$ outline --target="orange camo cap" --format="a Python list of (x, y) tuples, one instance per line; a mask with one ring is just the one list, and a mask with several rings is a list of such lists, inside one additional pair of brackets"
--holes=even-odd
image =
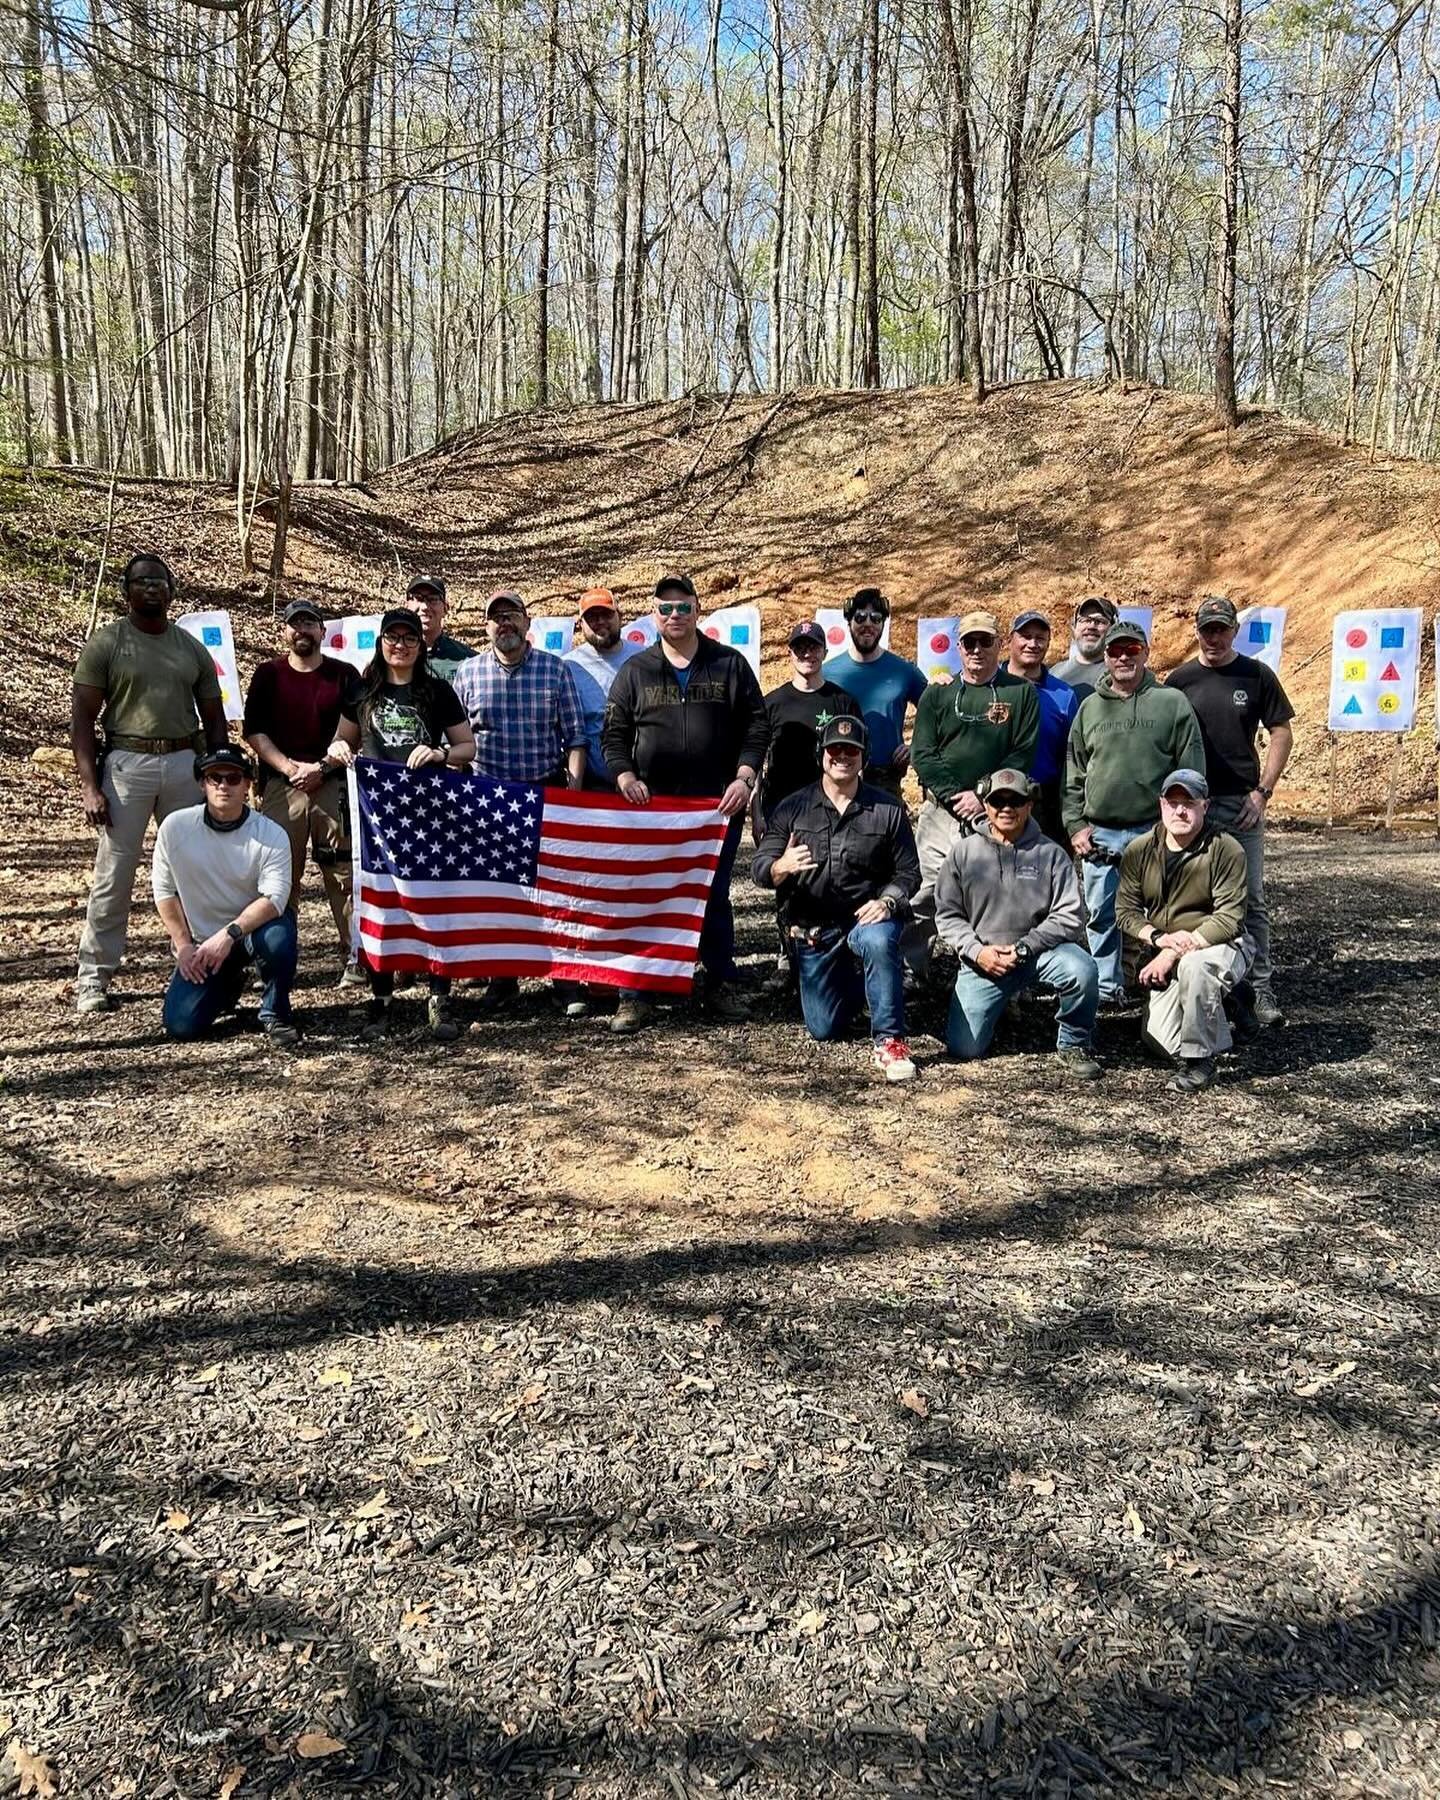
[(613, 611), (618, 611), (613, 594), (607, 587), (590, 587), (580, 594), (577, 606), (577, 615), (582, 616), (590, 610), (601, 608)]

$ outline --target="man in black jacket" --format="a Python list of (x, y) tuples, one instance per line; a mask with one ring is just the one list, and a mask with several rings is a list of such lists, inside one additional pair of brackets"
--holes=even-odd
[(782, 922), (797, 966), (803, 1015), (810, 1034), (821, 1042), (841, 1036), (865, 1004), (869, 1007), (875, 1062), (889, 1081), (912, 1080), (916, 1071), (906, 1045), (901, 930), (921, 878), (915, 843), (902, 803), (883, 790), (860, 783), (868, 732), (862, 719), (836, 716), (820, 730), (822, 779), (781, 802), (769, 819), (752, 867), (757, 886), (778, 891)]
[[(707, 902), (699, 948), (708, 1008), (723, 1019), (744, 1020), (749, 1010), (736, 988), (735, 937), (729, 885), (744, 819), (767, 748), (768, 726), (758, 682), (745, 657), (698, 632), (699, 603), (689, 575), (663, 575), (655, 590), (656, 643), (637, 654), (619, 670), (607, 701), (601, 749), (621, 795), (634, 806), (648, 805), (652, 796), (718, 796), (718, 810), (730, 822)], [(610, 1028), (623, 1035), (640, 1030), (648, 1016), (648, 1003), (638, 994), (623, 991)]]

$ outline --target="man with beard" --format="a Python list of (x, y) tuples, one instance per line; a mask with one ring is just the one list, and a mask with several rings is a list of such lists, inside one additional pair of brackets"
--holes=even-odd
[(911, 753), (903, 738), (907, 709), (918, 703), (926, 688), (926, 679), (916, 665), (881, 647), (885, 625), (890, 615), (890, 601), (878, 588), (866, 587), (853, 594), (843, 608), (850, 635), (850, 647), (823, 664), (822, 677), (836, 684), (856, 701), (866, 724), (869, 760), (862, 776), (866, 785), (879, 786), (898, 798)]
[[(72, 692), (71, 742), (86, 822), (99, 833), (90, 896), (79, 950), (75, 1005), (82, 1015), (109, 1009), (109, 985), (124, 955), (133, 885), (148, 824), (200, 800), (194, 765), (201, 732), (211, 750), (226, 742), (227, 728), (215, 664), (203, 645), (168, 619), (175, 579), (162, 558), (142, 553), (132, 558), (119, 577), (127, 614), (100, 627), (86, 642), (77, 661)], [(103, 718), (103, 750), (97, 728)]]
[(246, 694), (243, 732), (259, 762), (261, 814), (284, 829), (291, 847), (292, 875), (288, 909), (296, 917), (308, 849), (321, 876), (345, 960), (341, 985), (363, 985), (364, 977), (350, 959), (351, 871), (343, 774), (326, 755), (338, 727), (342, 706), (359, 686), (358, 674), (347, 664), (323, 654), (324, 622), (316, 603), (303, 599), (288, 604), (281, 618), (286, 655), (258, 665)]
[(585, 786), (593, 790), (613, 791), (615, 784), (604, 758), (601, 741), (606, 703), (618, 671), (641, 647), (623, 640), (621, 618), (610, 589), (593, 587), (579, 595), (578, 620), (581, 640), (562, 659), (569, 668), (584, 718), (586, 753)]
[(447, 585), (440, 577), (426, 574), (415, 577), (408, 586), (406, 600), (421, 620), (428, 670), (438, 678), (451, 682), (462, 663), (477, 654), (472, 648), (445, 633), (444, 624), (448, 609)]
[(1105, 671), (1103, 648), (1105, 634), (1118, 618), (1118, 609), (1112, 601), (1102, 596), (1089, 596), (1075, 607), (1072, 623), (1072, 639), (1070, 655), (1054, 667), (1053, 674), (1083, 697), (1092, 690)]

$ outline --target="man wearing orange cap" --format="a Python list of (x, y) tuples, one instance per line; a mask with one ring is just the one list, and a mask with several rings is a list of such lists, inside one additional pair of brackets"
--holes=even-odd
[(611, 591), (601, 586), (583, 591), (577, 604), (580, 640), (562, 659), (569, 666), (583, 713), (587, 752), (585, 786), (592, 789), (613, 790), (615, 783), (602, 754), (601, 737), (605, 709), (610, 689), (621, 666), (642, 646), (624, 640), (621, 619)]

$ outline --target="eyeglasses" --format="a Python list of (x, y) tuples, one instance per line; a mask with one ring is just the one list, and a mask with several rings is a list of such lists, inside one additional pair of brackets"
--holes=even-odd
[(414, 634), (408, 632), (402, 633), (395, 633), (391, 632), (382, 634), (382, 642), (387, 646), (393, 648), (418, 648), (420, 641)]
[(803, 639), (789, 643), (789, 647), (791, 654), (797, 657), (802, 657), (822, 654), (825, 647), (809, 639)]
[(204, 771), (203, 779), (206, 783), (228, 787), (243, 785), (249, 777), (239, 770), (233, 769), (214, 769)]
[(997, 641), (992, 637), (987, 635), (969, 634), (960, 639), (962, 649), (968, 652), (972, 652), (991, 648)]
[(665, 602), (657, 602), (656, 611), (662, 617), (669, 617), (673, 615), (687, 616), (695, 612), (694, 603), (688, 600), (683, 601)]

